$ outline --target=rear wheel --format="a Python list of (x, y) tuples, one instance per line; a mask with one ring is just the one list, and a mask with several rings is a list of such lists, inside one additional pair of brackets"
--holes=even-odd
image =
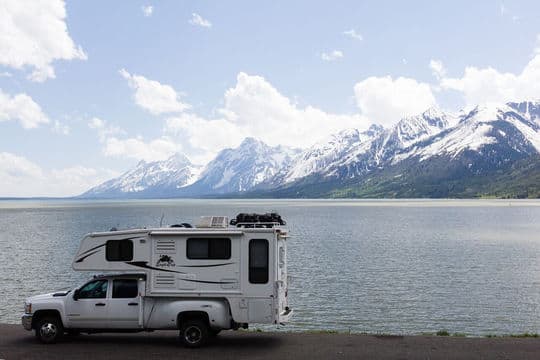
[(198, 320), (188, 320), (182, 323), (180, 331), (180, 338), (183, 343), (186, 347), (194, 348), (199, 347), (205, 344), (208, 339), (209, 335), (209, 331), (208, 327), (204, 321)]
[(48, 344), (55, 343), (62, 336), (64, 331), (62, 323), (57, 317), (46, 316), (38, 320), (35, 330), (37, 339), (43, 343)]

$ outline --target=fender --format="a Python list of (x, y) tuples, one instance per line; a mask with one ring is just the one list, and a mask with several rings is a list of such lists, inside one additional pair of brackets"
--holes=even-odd
[(228, 303), (225, 299), (183, 298), (155, 298), (145, 297), (145, 310), (144, 327), (148, 329), (178, 329), (178, 316), (183, 313), (190, 312), (204, 312), (208, 317), (209, 326), (216, 329), (230, 329), (232, 318), (230, 314), (230, 307)]

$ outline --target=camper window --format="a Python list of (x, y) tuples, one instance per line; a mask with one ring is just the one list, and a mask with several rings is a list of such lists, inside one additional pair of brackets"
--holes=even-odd
[(218, 260), (230, 259), (231, 255), (231, 240), (228, 238), (187, 238), (187, 246), (186, 253), (188, 259), (195, 259), (199, 260), (208, 259), (220, 259)]
[(113, 287), (112, 298), (133, 298), (137, 297), (138, 293), (138, 283), (136, 279), (119, 279), (113, 281)]
[(268, 282), (269, 274), (269, 259), (268, 261), (269, 245), (267, 239), (252, 239), (249, 243), (249, 282), (256, 284), (265, 284)]
[(129, 261), (133, 260), (133, 242), (130, 240), (110, 240), (106, 242), (106, 257), (107, 261)]

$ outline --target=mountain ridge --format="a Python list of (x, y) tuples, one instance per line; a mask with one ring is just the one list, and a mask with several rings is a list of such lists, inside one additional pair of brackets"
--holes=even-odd
[[(502, 193), (493, 181), (483, 182), (477, 178), (484, 176), (494, 176), (512, 188), (512, 180), (505, 176), (504, 170), (516, 175), (516, 182), (530, 187), (517, 166), (532, 169), (534, 178), (535, 165), (540, 151), (540, 102), (513, 102), (504, 104), (484, 104), (453, 114), (432, 107), (420, 114), (403, 118), (390, 128), (372, 125), (366, 130), (346, 129), (335, 133), (303, 150), (281, 145), (272, 147), (255, 138), (247, 138), (236, 148), (223, 150), (203, 168), (192, 164), (185, 155), (177, 154), (162, 162), (140, 163), (133, 169), (86, 192), (81, 197), (265, 197), (273, 197), (341, 197), (347, 194), (351, 197), (371, 196), (376, 197), (433, 197), (488, 196), (478, 183)], [(468, 181), (475, 191), (464, 191)], [(524, 194), (524, 190), (515, 189), (516, 196)]]

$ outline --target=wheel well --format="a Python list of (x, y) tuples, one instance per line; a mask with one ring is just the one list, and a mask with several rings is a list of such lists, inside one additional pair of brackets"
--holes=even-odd
[(34, 313), (32, 319), (32, 328), (36, 328), (35, 327), (38, 321), (44, 317), (49, 316), (56, 317), (61, 323), (62, 321), (60, 314), (57, 310), (39, 310)]
[(206, 323), (205, 324), (209, 326), (209, 317), (207, 313), (203, 311), (186, 311), (178, 314), (177, 319), (177, 324), (178, 328), (180, 328), (182, 323), (189, 320), (201, 320)]

